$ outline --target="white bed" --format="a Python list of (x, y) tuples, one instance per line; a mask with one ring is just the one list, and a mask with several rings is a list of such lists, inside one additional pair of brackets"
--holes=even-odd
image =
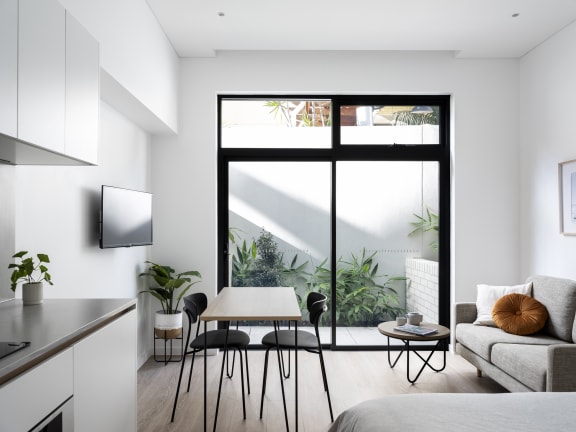
[(434, 432), (456, 431), (461, 432), (561, 432), (576, 431), (576, 393), (548, 393), (461, 394), (440, 393), (393, 395), (363, 402), (341, 413), (328, 432), (413, 432), (417, 431)]

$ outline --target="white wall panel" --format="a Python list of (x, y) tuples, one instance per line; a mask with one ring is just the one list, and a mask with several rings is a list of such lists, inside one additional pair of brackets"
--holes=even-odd
[[(152, 132), (164, 133), (177, 131), (178, 87), (178, 58), (176, 54), (146, 2), (141, 0), (60, 0), (63, 5), (100, 43), (100, 63), (103, 70), (116, 80), (122, 90), (131, 95), (153, 114), (148, 117), (149, 127)], [(108, 88), (102, 87), (103, 93)], [(140, 125), (146, 129), (148, 125)]]
[[(518, 86), (518, 60), (458, 60), (450, 53), (352, 52), (222, 52), (215, 58), (181, 60), (181, 100), (179, 137), (155, 137), (153, 149), (153, 169), (154, 189), (164, 204), (159, 207), (156, 228), (158, 241), (154, 249), (154, 259), (173, 263), (178, 267), (199, 269), (204, 276), (200, 287), (213, 296), (216, 289), (216, 97), (218, 93), (282, 93), (451, 94), (453, 99), (452, 128), (453, 191), (452, 282), (455, 300), (475, 300), (477, 283), (509, 283), (522, 279), (519, 254), (519, 172), (517, 114)], [(166, 166), (176, 175), (166, 175)]]
[(522, 169), (521, 174), (521, 244), (519, 250), (522, 257), (522, 274), (543, 274), (576, 279), (574, 260), (576, 253), (576, 236), (561, 236), (559, 222), (558, 163), (576, 159), (576, 140), (574, 132), (574, 113), (573, 102), (576, 97), (576, 57), (572, 54), (576, 48), (576, 24), (572, 24), (525, 56), (521, 61), (520, 114), (521, 152)]

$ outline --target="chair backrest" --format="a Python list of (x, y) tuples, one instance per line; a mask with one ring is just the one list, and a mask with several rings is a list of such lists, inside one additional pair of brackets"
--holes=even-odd
[(308, 294), (307, 301), (307, 308), (309, 312), (309, 317), (310, 323), (317, 327), (319, 322), (322, 315), (327, 309), (326, 303), (328, 298), (323, 294), (316, 292), (312, 292)]
[(196, 323), (198, 316), (202, 314), (207, 307), (207, 296), (203, 293), (196, 293), (185, 296), (183, 299), (184, 301), (184, 310), (188, 317), (190, 324)]

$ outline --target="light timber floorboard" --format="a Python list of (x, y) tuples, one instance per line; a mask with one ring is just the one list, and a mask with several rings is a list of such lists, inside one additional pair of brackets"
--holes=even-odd
[[(332, 404), (335, 418), (344, 410), (362, 401), (390, 394), (425, 393), (498, 393), (507, 391), (487, 377), (478, 378), (474, 367), (458, 355), (447, 353), (447, 365), (444, 371), (437, 373), (427, 368), (413, 386), (406, 380), (406, 360), (402, 357), (394, 369), (389, 368), (386, 351), (324, 351)], [(138, 432), (184, 431), (203, 431), (203, 355), (196, 357), (190, 392), (185, 392), (191, 356), (187, 359), (174, 424), (170, 420), (180, 367), (180, 363), (157, 363), (151, 358), (138, 370)], [(249, 359), (251, 394), (246, 396), (247, 420), (242, 419), (242, 409), (239, 364), (236, 360), (236, 369), (232, 379), (224, 378), (217, 427), (217, 431), (275, 432), (285, 430), (284, 418), (276, 356), (271, 352), (268, 373), (268, 381), (264, 405), (263, 419), (259, 418), (264, 359), (264, 351), (254, 350), (248, 352)], [(326, 432), (331, 424), (326, 396), (323, 388), (318, 355), (299, 351), (299, 430), (303, 432)], [(218, 384), (221, 357), (208, 356), (208, 430), (212, 431)], [(294, 377), (285, 381), (290, 430), (294, 430)], [(412, 353), (411, 368), (420, 368), (420, 361)], [(438, 367), (442, 359), (440, 353), (436, 353), (431, 362)]]

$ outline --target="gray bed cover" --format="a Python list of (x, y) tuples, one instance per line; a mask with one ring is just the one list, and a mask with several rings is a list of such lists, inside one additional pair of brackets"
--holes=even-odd
[(340, 414), (328, 432), (411, 432), (415, 431), (436, 432), (456, 431), (461, 432), (569, 432), (576, 432), (576, 393), (540, 393), (462, 394), (440, 393), (436, 394), (414, 394), (392, 395), (360, 403)]

